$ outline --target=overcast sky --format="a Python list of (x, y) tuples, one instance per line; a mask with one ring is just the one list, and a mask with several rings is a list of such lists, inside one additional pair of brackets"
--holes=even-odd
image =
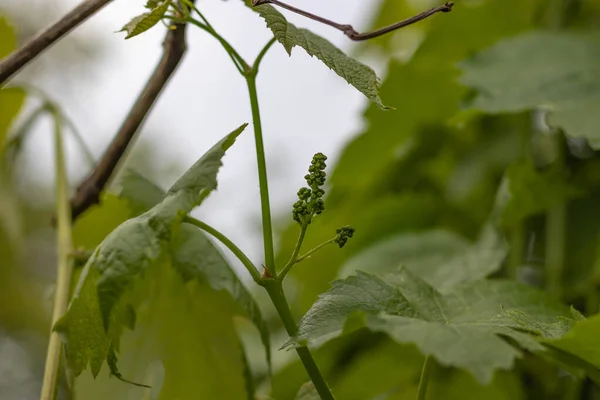
[[(362, 95), (318, 61), (297, 47), (290, 59), (281, 46), (276, 44), (263, 62), (258, 81), (270, 182), (270, 190), (275, 217), (290, 213), (297, 189), (303, 185), (303, 177), (313, 154), (321, 150), (334, 162), (344, 144), (360, 131), (362, 123), (361, 112), (368, 102)], [(74, 38), (98, 43), (100, 58), (86, 65), (84, 70), (71, 70), (68, 65), (57, 64), (63, 71), (44, 68), (35, 83), (61, 102), (66, 113), (73, 118), (98, 158), (118, 127), (160, 56), (164, 29), (161, 25), (134, 39), (124, 40), (124, 33), (114, 33), (132, 17), (143, 12), (144, 0), (115, 0), (75, 32)], [(159, 150), (153, 165), (177, 163), (179, 175), (218, 140), (244, 122), (252, 122), (246, 85), (217, 41), (201, 30), (190, 27), (188, 34), (189, 51), (177, 73), (156, 105), (141, 134)], [(263, 261), (260, 234), (260, 207), (252, 127), (250, 126), (226, 156), (219, 177), (219, 188), (195, 214), (221, 230), (242, 247), (256, 263)], [(200, 0), (197, 4), (217, 30), (250, 62), (272, 36), (264, 21), (238, 1)], [(374, 2), (361, 0), (291, 0), (290, 3), (343, 23), (352, 23), (359, 31), (367, 24), (375, 7)], [(30, 179), (52, 182), (52, 151), (48, 125), (41, 125), (30, 143), (26, 157)], [(283, 11), (291, 22), (319, 33), (345, 51), (351, 51), (352, 43), (336, 30)], [(71, 151), (71, 175), (74, 184), (86, 173), (75, 151)], [(42, 62), (58, 57), (78, 40), (62, 42), (42, 56)], [(80, 0), (62, 0), (61, 13), (73, 7)], [(166, 188), (177, 176), (172, 175), (161, 184)], [(20, 0), (2, 0), (17, 6)]]

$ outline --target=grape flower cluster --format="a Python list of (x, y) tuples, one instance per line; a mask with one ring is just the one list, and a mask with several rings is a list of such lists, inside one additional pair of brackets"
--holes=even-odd
[(336, 230), (336, 236), (333, 243), (337, 243), (341, 249), (344, 245), (345, 245), (349, 238), (352, 238), (355, 231), (354, 227), (348, 226), (344, 226), (337, 229)]
[(314, 216), (321, 214), (324, 210), (324, 202), (322, 198), (326, 192), (322, 188), (326, 180), (326, 174), (325, 170), (327, 157), (321, 153), (316, 153), (313, 157), (309, 169), (309, 173), (304, 177), (309, 187), (303, 187), (298, 192), (298, 201), (293, 206), (293, 219), (302, 225), (309, 224)]

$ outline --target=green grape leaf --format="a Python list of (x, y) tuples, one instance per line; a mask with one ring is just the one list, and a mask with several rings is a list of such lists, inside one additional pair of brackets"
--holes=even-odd
[(572, 329), (560, 338), (550, 338), (543, 341), (548, 345), (570, 354), (600, 369), (600, 349), (598, 345), (598, 338), (600, 338), (600, 314), (591, 317), (591, 318), (578, 321)]
[(1, 59), (10, 54), (17, 46), (17, 40), (14, 28), (5, 17), (0, 15), (0, 35), (3, 39), (0, 43), (0, 59)]
[(151, 9), (151, 10), (155, 8), (160, 5), (160, 3), (164, 0), (147, 0), (146, 5), (145, 3), (145, 8)]
[(138, 35), (148, 30), (158, 23), (162, 19), (168, 8), (172, 0), (166, 0), (161, 2), (155, 1), (149, 1), (145, 6), (154, 6), (150, 12), (142, 14), (133, 18), (131, 21), (124, 25), (120, 31), (126, 31), (127, 35), (124, 39), (128, 39)]
[(149, 210), (161, 201), (165, 195), (165, 191), (161, 188), (134, 170), (128, 169), (123, 172), (120, 182), (121, 189), (119, 192), (119, 197), (128, 202), (131, 209), (138, 215)]
[[(19, 88), (2, 88), (0, 91), (0, 155), (3, 151), (8, 130), (16, 116), (17, 116), (25, 100), (25, 92)], [(0, 15), (0, 36), (2, 39), (0, 42), (0, 59), (2, 59), (13, 51), (17, 45), (17, 41), (14, 29), (9, 23), (7, 19)]]
[(304, 383), (300, 388), (296, 397), (296, 400), (320, 400), (321, 398), (318, 393), (314, 385), (311, 381)]
[(459, 64), (463, 72), (459, 82), (477, 91), (477, 95), (472, 101), (472, 108), (494, 113), (505, 112), (516, 112), (543, 106), (551, 110), (547, 121), (552, 126), (564, 129), (570, 136), (587, 138), (593, 148), (600, 149), (600, 135), (596, 127), (600, 124), (600, 115), (594, 111), (600, 108), (600, 82), (597, 77), (597, 66), (600, 61), (600, 35), (559, 32), (532, 32), (502, 41)]
[(247, 316), (254, 324), (259, 331), (262, 342), (265, 348), (268, 364), (271, 360), (269, 331), (258, 305), (228, 262), (202, 231), (192, 226), (184, 225), (174, 244), (173, 265), (184, 277), (189, 279), (194, 278), (207, 283), (216, 291), (225, 290), (229, 293)]
[[(259, 332), (265, 348), (266, 356), (269, 366), (271, 361), (269, 332), (257, 303), (241, 281), (232, 267), (202, 231), (192, 226), (182, 225), (181, 230), (171, 244), (172, 258), (173, 265), (186, 280), (194, 278), (207, 283), (215, 290), (227, 290), (247, 317), (254, 323)], [(128, 202), (132, 208), (140, 212), (144, 212), (158, 204), (165, 195), (163, 190), (140, 174), (129, 169), (124, 175), (121, 182), (122, 189), (119, 196)]]
[(311, 57), (315, 57), (320, 60), (328, 67), (362, 93), (379, 107), (383, 109), (390, 109), (383, 104), (379, 94), (379, 81), (374, 71), (369, 67), (349, 57), (327, 40), (305, 29), (298, 28), (288, 22), (283, 15), (270, 5), (262, 5), (253, 7), (266, 22), (268, 27), (273, 33), (277, 41), (282, 44), (290, 57), (293, 48), (300, 45)]
[(86, 400), (125, 399), (137, 399), (147, 397), (160, 400), (185, 399), (247, 399), (243, 371), (243, 353), (233, 319), (237, 311), (230, 295), (222, 291), (218, 292), (196, 280), (184, 282), (178, 272), (166, 262), (152, 266), (137, 283), (132, 297), (141, 299), (137, 308), (136, 330), (125, 330), (121, 336), (118, 357), (119, 371), (128, 379), (151, 386), (150, 390), (123, 383), (115, 379), (110, 379), (103, 370), (94, 381), (91, 373), (83, 373), (75, 381), (75, 391), (78, 397)]
[[(172, 238), (174, 228), (181, 223), (182, 218), (202, 201), (217, 185), (216, 176), (221, 165), (221, 160), (227, 150), (248, 124), (244, 124), (220, 141), (207, 152), (173, 185), (160, 202), (148, 211), (121, 224), (104, 239), (87, 262), (68, 310), (56, 327), (63, 336), (67, 345), (67, 359), (77, 376), (90, 362), (94, 376), (99, 372), (99, 356), (106, 358), (108, 348), (118, 337), (122, 327), (128, 320), (122, 316), (128, 308), (119, 307), (119, 302), (127, 290), (131, 289), (136, 279), (145, 271), (157, 263), (165, 248)], [(86, 334), (76, 338), (74, 331), (83, 332), (88, 331), (94, 332), (104, 331), (103, 340), (86, 341)]]
[[(4, 151), (5, 141), (10, 127), (17, 116), (25, 101), (26, 95), (25, 91), (20, 88), (2, 88), (0, 91), (0, 154)], [(2, 27), (0, 25), (0, 35), (1, 31)], [(3, 22), (0, 19), (0, 24)]]
[(156, 261), (162, 250), (162, 244), (171, 240), (174, 223), (181, 222), (182, 218), (203, 201), (217, 186), (216, 176), (221, 165), (221, 160), (227, 150), (248, 124), (244, 124), (230, 134), (214, 146), (193, 165), (167, 192), (161, 202), (145, 213), (122, 224), (106, 238), (99, 247), (99, 252), (91, 261), (102, 273), (102, 277), (98, 283), (98, 291), (104, 323), (108, 325), (111, 311), (121, 295), (139, 273)]
[(398, 276), (398, 268), (404, 266), (441, 292), (445, 293), (457, 285), (482, 279), (500, 268), (507, 253), (507, 245), (498, 232), (492, 227), (487, 225), (477, 242), (471, 244), (456, 234), (447, 231), (435, 230), (419, 233), (405, 233), (390, 237), (378, 242), (362, 251), (348, 261), (343, 267), (340, 273), (341, 277), (349, 276), (359, 270), (384, 277), (387, 282), (394, 281)]
[(519, 350), (500, 337), (510, 337), (520, 346), (531, 351), (543, 351), (544, 347), (536, 340), (540, 337), (560, 337), (572, 326), (569, 308), (536, 289), (512, 281), (490, 280), (481, 280), (461, 286), (443, 295), (405, 268), (401, 268), (393, 284), (375, 276), (359, 271), (357, 275), (333, 282), (331, 289), (320, 297), (299, 323), (298, 333), (287, 345), (318, 344), (349, 331), (346, 326), (349, 318), (355, 320), (356, 312), (362, 313), (364, 324), (371, 330), (384, 332), (399, 343), (414, 343), (423, 354), (433, 356), (441, 365), (458, 367), (469, 371), (481, 383), (489, 383), (496, 369), (509, 369), (520, 354)]
[(73, 372), (77, 377), (89, 364), (93, 377), (97, 376), (108, 353), (110, 341), (104, 329), (98, 301), (98, 297), (95, 289), (101, 273), (88, 263), (81, 274), (78, 285), (68, 311), (65, 315), (58, 320), (54, 328), (60, 335), (66, 346), (66, 357)]
[(76, 249), (82, 248), (88, 250), (93, 250), (114, 230), (120, 225), (132, 217), (132, 213), (131, 208), (125, 200), (119, 198), (113, 194), (108, 193), (103, 195), (100, 203), (91, 207), (84, 212), (76, 221), (73, 228), (73, 242)]

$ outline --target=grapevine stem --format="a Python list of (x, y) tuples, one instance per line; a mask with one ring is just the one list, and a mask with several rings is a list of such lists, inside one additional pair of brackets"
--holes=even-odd
[(235, 49), (221, 36), (213, 29), (203, 24), (199, 21), (190, 17), (186, 21), (202, 29), (219, 41), (232, 60), (237, 70), (243, 75), (249, 67), (248, 65)]
[(525, 222), (521, 221), (513, 230), (511, 236), (511, 243), (507, 269), (508, 277), (513, 280), (519, 280), (519, 270), (523, 262), (525, 252), (526, 232)]
[(546, 240), (547, 286), (548, 291), (555, 296), (561, 298), (565, 252), (566, 207), (563, 201), (550, 208), (547, 215)]
[(279, 275), (279, 279), (282, 280), (289, 271), (297, 262), (299, 252), (305, 236), (308, 225), (309, 224), (303, 223), (301, 229), (297, 242), (289, 261), (288, 262), (281, 271)]
[[(206, 231), (222, 242), (226, 246), (239, 258), (251, 274), (255, 281), (266, 289), (289, 336), (295, 335), (298, 329), (284, 294), (281, 280), (277, 278), (269, 194), (266, 160), (256, 82), (259, 66), (264, 57), (275, 41), (274, 37), (263, 48), (258, 55), (253, 66), (249, 67), (229, 43), (214, 31), (198, 21), (189, 18), (189, 22), (203, 29), (220, 41), (230, 55), (236, 67), (243, 66), (241, 71), (246, 80), (250, 99), (253, 122), (257, 161), (261, 207), (265, 265), (268, 273), (261, 277), (259, 273), (251, 262), (237, 246), (223, 235), (203, 222), (187, 217), (184, 221), (194, 225)], [(311, 354), (306, 346), (295, 348), (298, 355), (322, 400), (335, 400)], [(293, 258), (297, 257), (304, 232), (303, 232)]]
[[(266, 268), (272, 277), (276, 277), (276, 273), (271, 215), (267, 174), (266, 160), (264, 146), (259, 105), (256, 84), (256, 73), (246, 74), (246, 79), (249, 93), (252, 112), (254, 131), (257, 159), (261, 207), (264, 250)], [(253, 71), (257, 72), (254, 66)]]
[(334, 243), (335, 239), (337, 238), (333, 238), (329, 240), (320, 244), (296, 259), (296, 263), (303, 261), (322, 248), (328, 245)]
[(259, 283), (262, 277), (252, 262), (239, 247), (238, 247), (228, 238), (223, 234), (214, 228), (203, 222), (192, 217), (186, 216), (184, 222), (188, 223), (197, 227), (211, 235), (221, 242), (224, 245), (239, 259), (246, 268), (254, 280)]
[[(61, 120), (56, 110), (53, 110), (54, 117), (55, 139), (56, 189), (57, 235), (58, 268), (52, 320), (52, 327), (67, 310), (70, 290), (70, 282), (73, 268), (71, 259), (72, 249), (71, 214), (62, 137)], [(53, 400), (56, 395), (62, 345), (57, 332), (51, 331), (46, 360), (41, 396), (41, 400)]]
[(429, 381), (434, 364), (434, 360), (430, 356), (426, 356), (423, 366), (418, 387), (417, 400), (425, 400)]
[[(546, 249), (545, 253), (546, 259), (546, 288), (550, 293), (558, 298), (562, 297), (562, 286), (565, 258), (565, 254), (567, 214), (567, 202), (563, 200), (554, 205), (547, 211), (546, 220)], [(563, 133), (559, 131), (554, 133), (554, 139), (558, 145), (559, 151), (555, 167), (564, 171), (565, 165), (565, 155), (567, 151)]]
[[(270, 207), (266, 164), (259, 105), (256, 84), (256, 78), (260, 62), (274, 41), (272, 39), (260, 53), (253, 66), (245, 76), (247, 83), (250, 98), (255, 137), (261, 205), (265, 258), (266, 268), (271, 276), (263, 278), (261, 283), (267, 291), (289, 336), (293, 336), (297, 333), (298, 327), (291, 313), (287, 300), (283, 291), (282, 282), (277, 276), (275, 263), (272, 227)], [(307, 346), (302, 346), (295, 349), (317, 391), (322, 400), (335, 400)]]
[[(282, 281), (270, 279), (263, 283), (280, 317), (289, 336), (292, 337), (297, 333), (298, 327), (292, 315), (282, 287)], [(295, 349), (316, 390), (322, 400), (335, 400), (309, 350), (306, 346), (302, 346)]]

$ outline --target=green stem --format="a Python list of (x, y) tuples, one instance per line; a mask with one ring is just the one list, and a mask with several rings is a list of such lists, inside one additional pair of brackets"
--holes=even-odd
[(6, 140), (4, 148), (4, 152), (7, 153), (10, 151), (17, 152), (19, 151), (28, 134), (31, 132), (31, 129), (34, 124), (47, 110), (47, 105), (45, 102), (44, 104), (31, 113), (24, 121), (20, 127), (15, 131), (13, 135)]
[[(298, 328), (292, 315), (282, 287), (282, 281), (277, 278), (274, 253), (273, 238), (266, 163), (259, 106), (256, 85), (256, 78), (260, 63), (275, 40), (270, 40), (259, 54), (252, 68), (245, 74), (250, 98), (253, 120), (257, 159), (261, 206), (265, 260), (267, 270), (271, 274), (271, 278), (263, 279), (261, 283), (267, 291), (289, 336), (293, 337), (297, 332)], [(307, 346), (302, 346), (295, 349), (317, 391), (322, 400), (335, 400), (311, 354)]]
[(522, 265), (525, 254), (526, 244), (526, 233), (525, 222), (521, 220), (513, 230), (510, 241), (511, 241), (510, 250), (507, 268), (507, 274), (509, 279), (517, 280), (518, 278), (519, 269)]
[(426, 356), (423, 366), (418, 387), (417, 400), (425, 400), (427, 391), (428, 385), (434, 364), (434, 360), (430, 356)]
[(37, 96), (43, 102), (41, 106), (33, 112), (20, 128), (7, 142), (5, 146), (5, 151), (10, 147), (18, 148), (25, 139), (30, 130), (31, 126), (36, 122), (37, 118), (46, 112), (50, 112), (54, 117), (60, 117), (62, 121), (70, 130), (74, 138), (77, 142), (90, 166), (95, 166), (96, 164), (93, 154), (85, 142), (82, 135), (76, 127), (74, 123), (65, 113), (56, 102), (51, 99), (44, 91), (30, 84), (19, 83), (10, 87), (20, 88), (30, 94)]
[(189, 6), (192, 10), (196, 12), (198, 15), (208, 27), (214, 31), (214, 29), (207, 19), (199, 10), (192, 1), (188, 0), (183, 0), (183, 4), (184, 3)]
[[(298, 329), (297, 325), (292, 315), (286, 298), (284, 294), (281, 281), (272, 279), (264, 282), (264, 285), (280, 317), (289, 336), (292, 337), (297, 333)], [(335, 400), (330, 390), (312, 356), (309, 350), (306, 346), (302, 346), (295, 349), (316, 390), (322, 400)]]
[[(277, 275), (275, 264), (274, 247), (268, 185), (267, 170), (261, 121), (256, 84), (256, 73), (246, 75), (246, 78), (250, 99), (253, 121), (257, 160), (261, 207), (264, 248), (265, 263), (267, 269), (274, 279)], [(252, 70), (255, 71), (256, 65)]]
[(565, 256), (565, 241), (566, 219), (566, 202), (561, 202), (551, 207), (547, 214), (546, 223), (546, 274), (547, 290), (556, 297), (560, 298), (562, 294), (562, 284)]
[(259, 67), (264, 57), (267, 53), (271, 46), (275, 43), (276, 39), (274, 36), (263, 48), (259, 53), (253, 65), (252, 69), (255, 74), (259, 73), (258, 72)]
[(336, 238), (333, 238), (329, 240), (323, 243), (322, 243), (296, 259), (296, 263), (303, 261), (322, 248), (330, 244), (334, 243), (334, 242)]
[[(67, 180), (60, 119), (54, 110), (56, 179), (56, 204), (57, 226), (57, 244), (58, 260), (57, 277), (52, 318), (52, 327), (67, 310), (70, 291), (70, 282), (72, 274), (72, 261), (70, 255), (72, 251), (71, 214), (69, 199), (69, 193)], [(59, 336), (56, 332), (51, 331), (46, 360), (41, 396), (41, 400), (53, 400), (56, 395), (62, 346)]]
[(234, 48), (221, 36), (214, 30), (194, 18), (188, 17), (186, 22), (190, 23), (202, 29), (219, 41), (231, 58), (239, 72), (243, 75), (250, 67)]
[(62, 112), (60, 112), (60, 117), (65, 125), (70, 130), (73, 137), (78, 144), (79, 148), (82, 150), (85, 157), (87, 163), (92, 167), (96, 166), (96, 161), (91, 150), (84, 140), (83, 136), (76, 126), (73, 121), (69, 118)]
[[(546, 215), (546, 239), (545, 248), (546, 270), (546, 287), (547, 291), (558, 298), (562, 297), (562, 283), (564, 272), (565, 255), (567, 214), (568, 201), (562, 200), (549, 208)], [(553, 167), (557, 171), (563, 172), (565, 169), (565, 156), (568, 150), (565, 137), (562, 131), (555, 131), (553, 136), (557, 149), (557, 158)]]
[(245, 254), (245, 253), (223, 234), (214, 228), (203, 222), (192, 217), (186, 216), (183, 221), (197, 227), (213, 236), (229, 249), (242, 263), (246, 268), (256, 283), (260, 283), (261, 279), (261, 275), (250, 259)]
[(307, 230), (308, 224), (304, 223), (301, 227), (300, 233), (296, 244), (290, 259), (278, 275), (278, 280), (282, 280), (289, 271), (297, 262), (297, 258)]

